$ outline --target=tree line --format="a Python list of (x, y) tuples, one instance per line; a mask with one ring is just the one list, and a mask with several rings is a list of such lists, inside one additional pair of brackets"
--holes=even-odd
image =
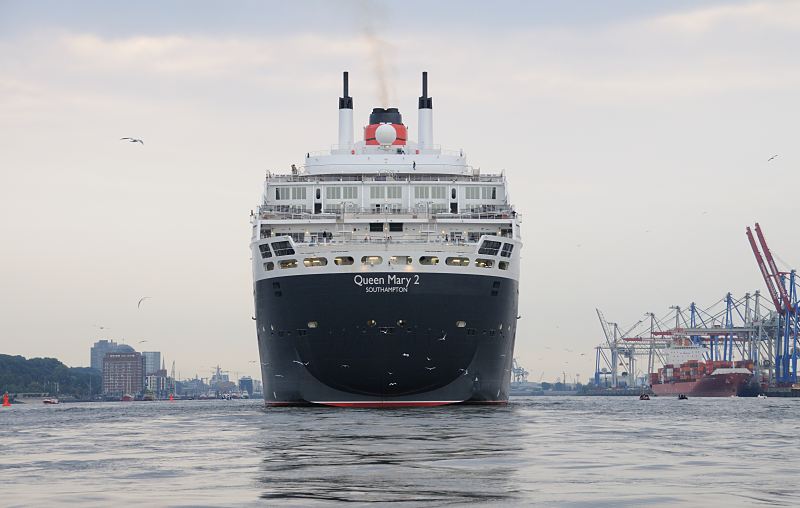
[(54, 358), (35, 358), (27, 359), (21, 356), (13, 356), (0, 354), (0, 394), (7, 392), (12, 395), (18, 393), (47, 393), (52, 395), (69, 396), (80, 398), (89, 398), (102, 392), (102, 378), (100, 373), (95, 369), (83, 367), (73, 368), (68, 367)]

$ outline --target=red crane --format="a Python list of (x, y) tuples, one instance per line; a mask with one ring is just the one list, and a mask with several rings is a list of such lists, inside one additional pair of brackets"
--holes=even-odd
[(789, 297), (781, 280), (781, 275), (777, 268), (774, 260), (768, 247), (764, 236), (758, 223), (755, 223), (755, 229), (759, 242), (764, 253), (763, 258), (756, 242), (750, 227), (746, 227), (746, 234), (759, 267), (775, 307), (780, 314), (784, 314), (786, 309), (790, 309), (791, 305)]

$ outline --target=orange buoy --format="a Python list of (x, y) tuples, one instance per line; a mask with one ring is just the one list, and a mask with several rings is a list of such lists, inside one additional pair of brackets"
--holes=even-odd
[(8, 393), (4, 393), (3, 397), (3, 401), (2, 406), (5, 407), (9, 407), (11, 406), (11, 402), (10, 404)]
[(170, 393), (169, 397), (169, 401), (172, 402), (174, 402), (174, 397), (172, 393)]

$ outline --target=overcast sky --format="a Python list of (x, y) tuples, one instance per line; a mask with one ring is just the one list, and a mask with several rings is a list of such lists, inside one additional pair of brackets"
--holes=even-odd
[[(603, 339), (594, 308), (620, 324), (636, 322), (646, 312), (665, 313), (671, 304), (712, 304), (729, 291), (739, 294), (764, 286), (744, 235), (745, 226), (759, 220), (772, 247), (784, 262), (798, 267), (800, 239), (796, 229), (800, 68), (800, 3), (787, 1), (447, 2), (188, 2), (31, 2), (0, 1), (0, 353), (56, 357), (72, 366), (89, 365), (89, 346), (100, 337), (123, 340), (140, 350), (160, 350), (182, 375), (208, 375), (213, 365), (258, 377), (249, 252), (249, 210), (257, 205), (265, 170), (284, 170), (308, 153), (337, 143), (337, 104), (342, 70), (350, 70), (356, 126), (366, 124), (369, 111), (387, 95), (415, 137), (419, 73), (427, 69), (434, 103), (434, 140), (447, 148), (464, 148), (470, 163), (487, 171), (506, 170), (514, 203), (523, 216), (523, 269), (516, 355), (535, 380), (579, 373), (585, 382), (594, 369), (593, 347)], [(144, 147), (118, 141), (124, 135), (143, 138)]]

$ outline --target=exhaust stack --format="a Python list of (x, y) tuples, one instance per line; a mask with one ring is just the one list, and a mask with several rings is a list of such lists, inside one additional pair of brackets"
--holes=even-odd
[(349, 94), (348, 72), (346, 70), (343, 74), (343, 97), (339, 97), (339, 150), (350, 150), (354, 144), (353, 123), (353, 101)]
[(422, 72), (422, 95), (419, 99), (419, 120), (418, 124), (419, 134), (418, 144), (420, 149), (433, 147), (432, 122), (432, 98), (428, 97), (427, 84), (427, 72)]

